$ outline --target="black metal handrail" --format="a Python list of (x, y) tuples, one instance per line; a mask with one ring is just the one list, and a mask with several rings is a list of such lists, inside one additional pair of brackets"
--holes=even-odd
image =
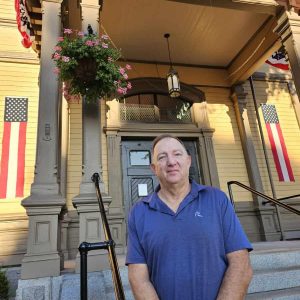
[(98, 173), (93, 173), (92, 180), (95, 184), (96, 191), (102, 222), (105, 237), (106, 241), (103, 242), (93, 243), (82, 242), (79, 247), (80, 257), (80, 282), (81, 300), (88, 300), (87, 293), (88, 295), (87, 286), (87, 253), (91, 250), (104, 249), (108, 250), (110, 267), (112, 272), (112, 276), (116, 300), (125, 300), (125, 297), (117, 260), (114, 247), (116, 246), (112, 238), (109, 226), (107, 219), (103, 202), (99, 186), (99, 179), (100, 177)]
[(234, 201), (232, 191), (231, 185), (235, 184), (249, 191), (254, 194), (267, 200), (275, 204), (292, 212), (298, 215), (300, 215), (300, 211), (294, 208), (289, 205), (283, 203), (264, 194), (260, 192), (237, 181), (228, 181), (227, 184), (229, 192), (230, 199), (233, 205), (234, 205)]
[[(295, 194), (297, 195), (293, 195), (289, 196), (276, 199), (276, 200), (281, 201), (294, 198), (299, 197), (300, 197), (300, 194)], [(270, 201), (263, 201), (262, 204), (264, 205), (270, 203)]]

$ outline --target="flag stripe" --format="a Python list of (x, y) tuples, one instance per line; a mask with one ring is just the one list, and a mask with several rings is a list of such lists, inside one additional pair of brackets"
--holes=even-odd
[(295, 181), (291, 166), (287, 150), (284, 140), (282, 132), (280, 125), (281, 124), (276, 124), (277, 128), (277, 132), (279, 136), (283, 154), (285, 162), (285, 165), (288, 173), (289, 179), (288, 181)]
[(284, 70), (288, 71), (289, 70), (289, 66), (288, 64), (280, 63), (271, 62), (270, 60), (267, 60), (266, 63), (274, 67)]
[(283, 152), (281, 143), (282, 141), (279, 136), (277, 130), (277, 126), (275, 126), (279, 124), (271, 124), (270, 123), (273, 136), (275, 143), (275, 149), (274, 149), (277, 153), (283, 177), (283, 181), (289, 181), (289, 177), (287, 169)]
[(295, 181), (287, 150), (281, 128), (275, 105), (271, 104), (262, 104), (261, 106), (267, 130), (272, 152), (274, 161), (278, 175), (280, 181), (288, 182)]
[(283, 174), (280, 165), (278, 154), (277, 154), (275, 142), (273, 136), (272, 130), (270, 125), (271, 125), (270, 123), (266, 123), (266, 126), (270, 142), (274, 160), (276, 168), (278, 173), (279, 179), (279, 181), (283, 181)]
[(23, 197), (24, 193), (24, 180), (25, 160), (25, 153), (26, 137), (26, 133), (27, 123), (25, 122), (20, 122), (19, 138), (18, 157), (17, 181), (16, 188), (16, 197)]
[(0, 198), (6, 198), (7, 184), (8, 169), (9, 155), (9, 150), (10, 142), (9, 144), (11, 128), (11, 123), (7, 122), (4, 122), (3, 138), (2, 145), (1, 165), (0, 184)]
[(8, 167), (7, 188), (7, 192), (6, 197), (9, 198), (15, 198), (16, 192), (17, 169), (18, 167), (18, 149), (19, 135), (19, 131), (20, 123), (18, 122), (12, 122), (11, 124), (10, 143), (9, 160)]

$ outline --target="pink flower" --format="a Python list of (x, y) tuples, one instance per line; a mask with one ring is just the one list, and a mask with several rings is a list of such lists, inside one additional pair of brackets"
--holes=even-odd
[(124, 68), (120, 68), (119, 70), (120, 74), (124, 75), (126, 71), (125, 70)]
[(80, 31), (79, 31), (77, 35), (80, 37), (83, 37), (84, 36), (84, 32)]
[(59, 53), (55, 52), (53, 56), (53, 59), (56, 60), (60, 59), (61, 57), (61, 55)]
[(94, 42), (91, 40), (87, 40), (85, 43), (85, 45), (90, 46), (94, 46)]
[(97, 46), (99, 45), (100, 41), (101, 40), (97, 39), (94, 41), (94, 45)]
[(122, 87), (118, 87), (117, 91), (119, 94), (123, 94), (123, 88)]
[(131, 65), (127, 64), (125, 65), (127, 66), (125, 66), (127, 70), (131, 70), (132, 69)]
[(131, 89), (132, 87), (132, 85), (129, 81), (127, 84), (127, 89)]
[(109, 36), (104, 34), (100, 37), (105, 40), (109, 39)]
[(53, 49), (56, 51), (61, 51), (63, 49), (59, 46), (57, 46)]
[(64, 33), (67, 34), (72, 34), (72, 29), (64, 29)]
[(126, 87), (122, 88), (124, 87), (118, 87), (117, 91), (120, 95), (121, 94), (125, 95), (127, 92), (127, 88)]
[(64, 37), (59, 37), (58, 40), (60, 42), (64, 41)]
[(112, 57), (108, 57), (108, 62), (113, 62), (113, 58)]
[(102, 43), (102, 47), (104, 48), (108, 48), (108, 44), (104, 43)]
[(70, 57), (64, 56), (62, 56), (62, 60), (65, 62), (69, 62), (70, 61)]
[(128, 79), (128, 76), (125, 72), (123, 75), (124, 79)]
[(53, 69), (53, 73), (57, 75), (60, 73), (60, 69), (56, 67)]

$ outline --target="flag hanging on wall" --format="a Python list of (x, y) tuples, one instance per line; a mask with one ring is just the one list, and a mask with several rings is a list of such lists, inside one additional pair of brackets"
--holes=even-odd
[(33, 29), (27, 9), (26, 4), (26, 0), (15, 0), (16, 22), (17, 20), (18, 29), (22, 36), (22, 44), (25, 48), (29, 48), (32, 44), (35, 38)]
[(295, 181), (287, 151), (280, 125), (278, 116), (276, 110), (275, 105), (269, 104), (262, 104), (261, 107), (266, 126), (273, 156), (277, 172), (279, 177), (279, 181), (288, 182)]
[(2, 150), (0, 172), (0, 199), (8, 198), (23, 197), (24, 187), (25, 150), (26, 140), (27, 117), (28, 105), (28, 98), (10, 97), (5, 97), (5, 104), (4, 121), (2, 145)]
[(273, 53), (273, 55), (265, 62), (268, 64), (274, 67), (284, 70), (289, 70), (289, 65), (286, 59), (286, 54), (284, 49), (282, 47), (281, 49)]

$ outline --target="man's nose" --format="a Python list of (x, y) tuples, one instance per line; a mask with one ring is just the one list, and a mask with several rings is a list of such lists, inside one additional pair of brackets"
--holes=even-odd
[(173, 155), (169, 155), (168, 158), (168, 162), (167, 160), (168, 164), (168, 165), (172, 165), (176, 164), (177, 161), (175, 156)]

